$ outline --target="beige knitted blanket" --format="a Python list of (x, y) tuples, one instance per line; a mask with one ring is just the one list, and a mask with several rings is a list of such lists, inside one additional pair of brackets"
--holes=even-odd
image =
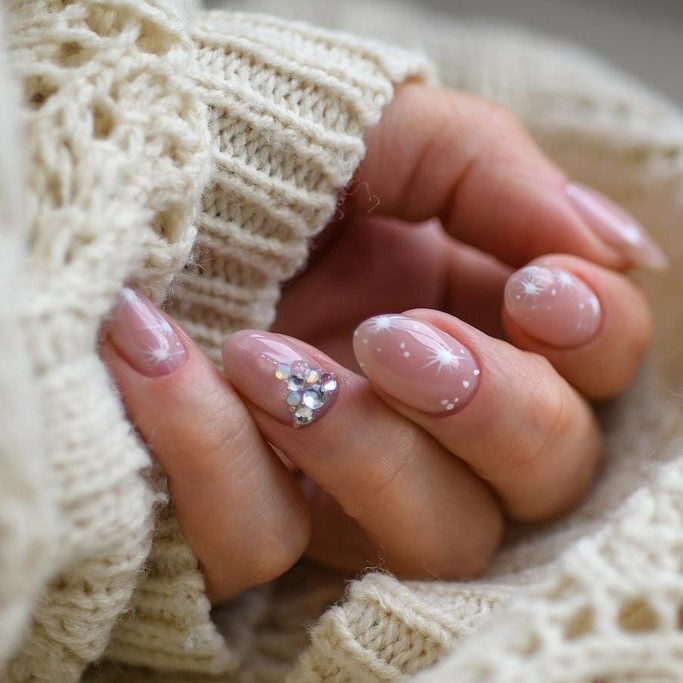
[(642, 279), (653, 300), (659, 332), (652, 358), (627, 396), (602, 410), (609, 441), (609, 458), (596, 488), (578, 511), (554, 525), (511, 529), (504, 547), (484, 579), (472, 583), (402, 582), (377, 571), (349, 584), (342, 599), (343, 582), (303, 563), (269, 587), (250, 592), (210, 615), (198, 568), (165, 507), (165, 495), (149, 457), (127, 421), (96, 353), (97, 330), (124, 283), (136, 284), (165, 305), (212, 356), (229, 330), (269, 325), (280, 285), (305, 261), (307, 242), (334, 212), (337, 192), (349, 181), (363, 154), (362, 133), (377, 121), (397, 81), (431, 77), (429, 64), (415, 53), (285, 20), (231, 12), (205, 15), (180, 0), (14, 0), (3, 7), (7, 47), (0, 52), (0, 571), (0, 681), (77, 681), (84, 673), (87, 681), (218, 681), (367, 682), (406, 680), (422, 682), (645, 683), (683, 680), (683, 447), (680, 408), (683, 385), (683, 234), (683, 114), (644, 88), (578, 50), (510, 30), (458, 25), (402, 6), (289, 0), (286, 8), (272, 0), (250, 1), (248, 9), (293, 16), (421, 49), (435, 59), (444, 83), (484, 94), (509, 106), (525, 121), (545, 150), (575, 178), (611, 194), (643, 221), (671, 255), (675, 267), (664, 277)]

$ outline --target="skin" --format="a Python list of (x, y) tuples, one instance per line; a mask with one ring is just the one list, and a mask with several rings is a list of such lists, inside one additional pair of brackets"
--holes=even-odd
[[(209, 362), (172, 320), (189, 356), (183, 367), (168, 376), (151, 379), (137, 373), (106, 337), (101, 350), (132, 420), (168, 476), (172, 500), (185, 537), (199, 559), (212, 601), (217, 602), (282, 574), (303, 555), (347, 573), (378, 565), (405, 577), (467, 578), (483, 572), (499, 543), (506, 518), (537, 522), (568, 512), (583, 498), (598, 470), (603, 443), (589, 401), (615, 396), (629, 384), (651, 340), (651, 313), (641, 291), (622, 273), (632, 265), (628, 256), (601, 240), (572, 208), (564, 196), (565, 176), (539, 151), (513, 115), (487, 102), (451, 91), (410, 84), (402, 89), (366, 139), (368, 151), (343, 208), (345, 218), (329, 226), (306, 270), (283, 294), (275, 329), (339, 375), (343, 388), (338, 404), (321, 421), (298, 431), (266, 414)], [(418, 412), (385, 394), (359, 373), (351, 345), (353, 330), (364, 318), (389, 311), (404, 311), (464, 340), (490, 370), (474, 402), (454, 418), (438, 419)], [(514, 270), (530, 262), (561, 267), (583, 279), (599, 297), (605, 317), (596, 336), (579, 348), (559, 349), (535, 341), (507, 315), (502, 305), (504, 284)], [(235, 342), (227, 340), (226, 361), (235, 353)]]

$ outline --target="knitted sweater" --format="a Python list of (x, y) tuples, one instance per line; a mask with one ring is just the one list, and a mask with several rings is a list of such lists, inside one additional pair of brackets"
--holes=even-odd
[[(652, 360), (627, 396), (602, 411), (609, 441), (608, 462), (591, 496), (577, 512), (556, 524), (514, 529), (486, 578), (468, 583), (402, 582), (378, 572), (351, 583), (343, 600), (320, 615), (340, 594), (339, 580), (303, 563), (267, 588), (252, 590), (210, 616), (201, 576), (166, 507), (165, 492), (96, 355), (97, 330), (124, 282), (137, 284), (170, 311), (213, 358), (226, 332), (248, 325), (269, 325), (279, 287), (305, 260), (307, 241), (334, 212), (337, 192), (347, 183), (363, 155), (362, 132), (377, 121), (396, 81), (429, 75), (429, 65), (411, 53), (281, 20), (235, 13), (194, 14), (179, 2), (116, 0), (18, 0), (9, 7), (9, 64), (0, 63), (0, 284), (15, 295), (0, 298), (0, 410), (0, 660), (6, 663), (0, 681), (77, 681), (87, 663), (107, 659), (85, 675), (90, 681), (198, 681), (211, 672), (223, 681), (386, 682), (415, 676), (415, 681), (650, 682), (683, 680), (683, 578), (683, 475), (678, 400), (683, 379), (683, 315), (675, 293), (683, 284), (680, 267), (664, 278), (643, 280), (654, 302), (660, 332)], [(438, 61), (444, 81), (495, 98), (516, 110), (545, 148), (573, 177), (608, 192), (644, 221), (678, 264), (683, 264), (683, 241), (676, 234), (683, 222), (683, 116), (618, 73), (569, 48), (511, 32), (454, 25), (396, 8), (289, 0), (286, 11), (343, 28), (360, 28), (424, 47)], [(258, 9), (284, 12), (275, 2), (252, 1)], [(10, 90), (8, 70), (19, 84), (19, 96)], [(308, 643), (302, 624), (316, 620)]]

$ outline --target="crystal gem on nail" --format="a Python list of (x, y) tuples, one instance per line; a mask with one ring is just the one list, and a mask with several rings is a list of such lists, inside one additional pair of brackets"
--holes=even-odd
[(316, 368), (311, 368), (301, 361), (290, 365), (278, 364), (275, 370), (275, 377), (283, 382), (285, 389), (283, 395), (292, 413), (293, 423), (296, 427), (308, 425), (315, 421), (327, 403), (332, 399), (338, 388), (338, 383), (335, 375)]

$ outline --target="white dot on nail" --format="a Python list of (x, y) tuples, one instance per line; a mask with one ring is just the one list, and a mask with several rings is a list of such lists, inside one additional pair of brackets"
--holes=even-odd
[(449, 403), (448, 399), (445, 399), (441, 401), (441, 405), (444, 406), (448, 405)]
[(470, 386), (470, 382), (466, 380), (465, 379), (462, 383), (462, 384), (465, 389), (468, 389)]
[(551, 295), (554, 296), (556, 296), (557, 292), (556, 288), (551, 290)]
[(473, 372), (474, 377), (475, 376), (479, 376), (481, 374), (479, 369), (475, 369)]
[(405, 358), (409, 358), (411, 356), (410, 352), (405, 351), (403, 355)]
[(366, 345), (369, 343), (367, 338), (365, 339), (363, 339), (363, 344), (367, 344)]
[(455, 408), (455, 404), (453, 403), (448, 403), (446, 406), (447, 410), (454, 410)]
[(401, 349), (405, 349), (406, 348), (406, 344), (405, 343), (401, 343), (400, 346)]
[(381, 352), (381, 347), (377, 347), (377, 352)]

